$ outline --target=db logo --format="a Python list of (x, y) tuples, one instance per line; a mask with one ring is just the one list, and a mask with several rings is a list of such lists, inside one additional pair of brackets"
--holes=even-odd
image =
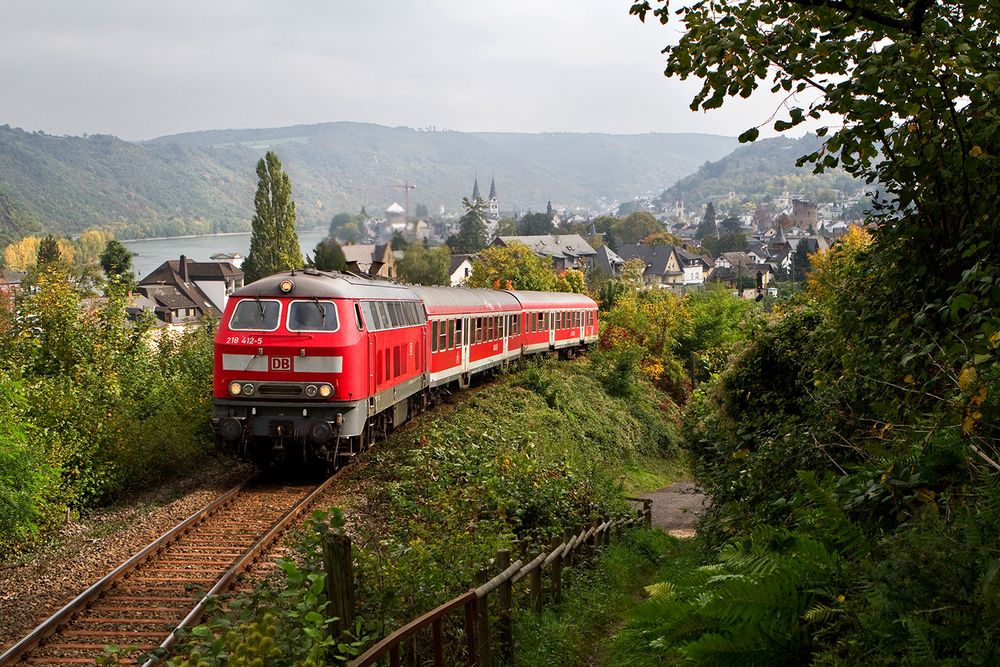
[(292, 371), (292, 361), (291, 357), (270, 357), (270, 370), (275, 371)]

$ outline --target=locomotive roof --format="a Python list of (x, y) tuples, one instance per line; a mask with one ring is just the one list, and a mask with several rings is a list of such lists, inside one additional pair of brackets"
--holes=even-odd
[(523, 308), (550, 308), (554, 307), (575, 308), (596, 308), (596, 303), (590, 297), (581, 294), (562, 292), (508, 290), (507, 292), (515, 298)]
[(508, 292), (484, 289), (414, 286), (410, 288), (423, 300), (428, 315), (441, 314), (456, 312), (489, 312), (518, 310), (519, 306), (518, 301)]
[[(263, 278), (233, 292), (233, 297), (277, 297), (369, 299), (415, 300), (419, 298), (410, 287), (382, 280), (375, 280), (352, 274), (305, 269), (277, 273)], [(287, 278), (293, 282), (293, 289), (287, 293), (280, 292), (279, 284)]]

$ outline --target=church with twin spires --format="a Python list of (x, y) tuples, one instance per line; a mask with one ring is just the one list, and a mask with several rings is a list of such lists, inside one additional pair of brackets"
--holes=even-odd
[(475, 178), (471, 201), (479, 200), (488, 206), (485, 212), (487, 220), (494, 223), (500, 221), (499, 205), (496, 193), (495, 181), (495, 177), (491, 178), (490, 190), (488, 199), (484, 201), (480, 194), (478, 183), (478, 176)]

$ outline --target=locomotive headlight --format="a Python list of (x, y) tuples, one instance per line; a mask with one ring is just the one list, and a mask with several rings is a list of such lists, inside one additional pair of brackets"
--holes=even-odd
[(284, 294), (291, 292), (294, 287), (294, 283), (290, 280), (287, 279), (282, 281), (279, 285), (279, 290)]
[(231, 382), (228, 388), (230, 395), (237, 396), (241, 394), (243, 388), (240, 382)]
[(246, 396), (252, 396), (255, 392), (255, 388), (253, 384), (249, 383), (244, 383), (242, 387), (243, 394)]
[(319, 386), (319, 395), (323, 398), (327, 398), (332, 395), (333, 389), (331, 385), (327, 384), (323, 384)]
[(319, 391), (316, 385), (309, 384), (305, 388), (305, 392), (306, 396), (311, 397), (315, 397)]

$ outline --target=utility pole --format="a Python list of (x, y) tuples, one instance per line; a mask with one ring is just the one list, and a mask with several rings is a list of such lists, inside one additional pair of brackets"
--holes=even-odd
[(404, 180), (403, 184), (394, 186), (398, 189), (402, 189), (404, 192), (404, 222), (408, 222), (409, 218), (409, 192), (417, 187)]

